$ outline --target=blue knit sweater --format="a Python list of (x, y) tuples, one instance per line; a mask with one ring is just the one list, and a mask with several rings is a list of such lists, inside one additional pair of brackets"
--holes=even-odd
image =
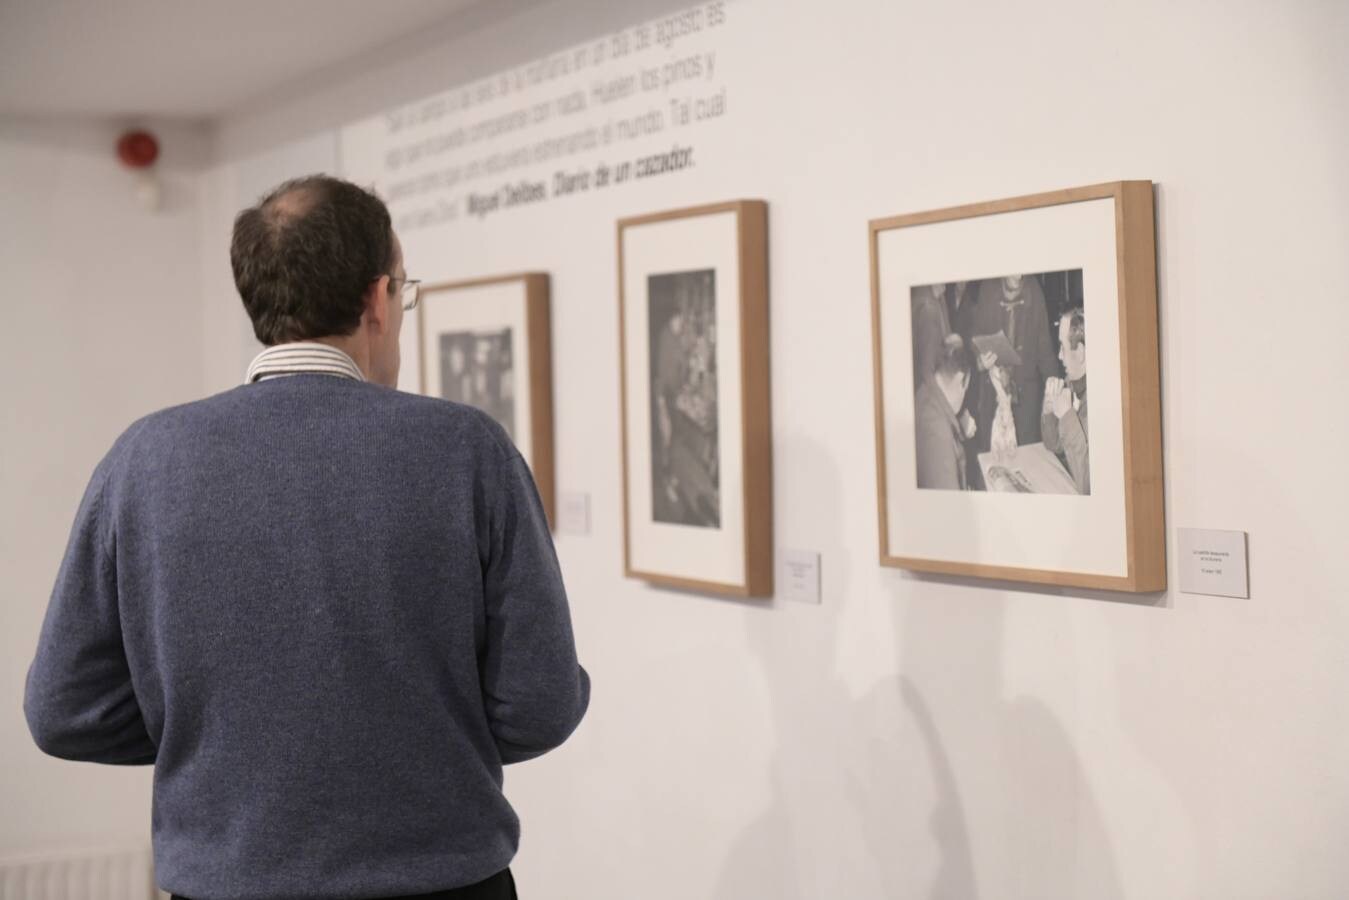
[(587, 709), (590, 680), (577, 661), (566, 597), (545, 516), (527, 466), (499, 426), (472, 408), (337, 377), (302, 374), (261, 382), (149, 416), (129, 428), (97, 467), (77, 515), (27, 682), (25, 710), (34, 739), (45, 752), (68, 759), (155, 766), (153, 832), (158, 883), (166, 890), (196, 898), (361, 898), (432, 892), (479, 881), (508, 866), (518, 846), (519, 821), (502, 793), (502, 765), (535, 757), (564, 742)]

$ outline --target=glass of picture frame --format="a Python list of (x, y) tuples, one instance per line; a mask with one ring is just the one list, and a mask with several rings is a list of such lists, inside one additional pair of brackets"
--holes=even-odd
[(1154, 220), (1151, 181), (1124, 181), (875, 220), (869, 223), (881, 564), (925, 572), (1134, 592), (1157, 592), (1166, 586)]
[(531, 469), (550, 523), (555, 521), (553, 408), (549, 295), (550, 281), (547, 273), (528, 272), (424, 286), (417, 310), (421, 364), (420, 393), (474, 406), (488, 413), (508, 434)]
[(625, 573), (667, 587), (746, 597), (769, 597), (773, 591), (771, 426), (767, 278), (767, 205), (761, 200), (739, 200), (623, 219), (618, 222), (618, 251)]

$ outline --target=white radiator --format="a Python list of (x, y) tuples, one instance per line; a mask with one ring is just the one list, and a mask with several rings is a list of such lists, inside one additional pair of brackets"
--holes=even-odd
[(155, 889), (151, 851), (147, 846), (86, 851), (51, 851), (0, 858), (0, 900), (154, 900), (165, 896)]

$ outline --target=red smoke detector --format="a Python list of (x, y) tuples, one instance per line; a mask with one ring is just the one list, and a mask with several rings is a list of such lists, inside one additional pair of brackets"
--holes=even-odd
[(125, 133), (118, 139), (117, 152), (122, 163), (132, 169), (144, 169), (150, 167), (158, 157), (159, 146), (155, 137), (148, 132), (141, 130), (134, 130)]

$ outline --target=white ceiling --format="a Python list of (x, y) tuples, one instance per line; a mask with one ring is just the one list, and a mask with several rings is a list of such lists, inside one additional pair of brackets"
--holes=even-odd
[(225, 114), (290, 82), (328, 70), (340, 75), (342, 62), (382, 49), (396, 58), (400, 38), (407, 38), (485, 0), (0, 0), (0, 114), (118, 117), (135, 116), (209, 119)]

